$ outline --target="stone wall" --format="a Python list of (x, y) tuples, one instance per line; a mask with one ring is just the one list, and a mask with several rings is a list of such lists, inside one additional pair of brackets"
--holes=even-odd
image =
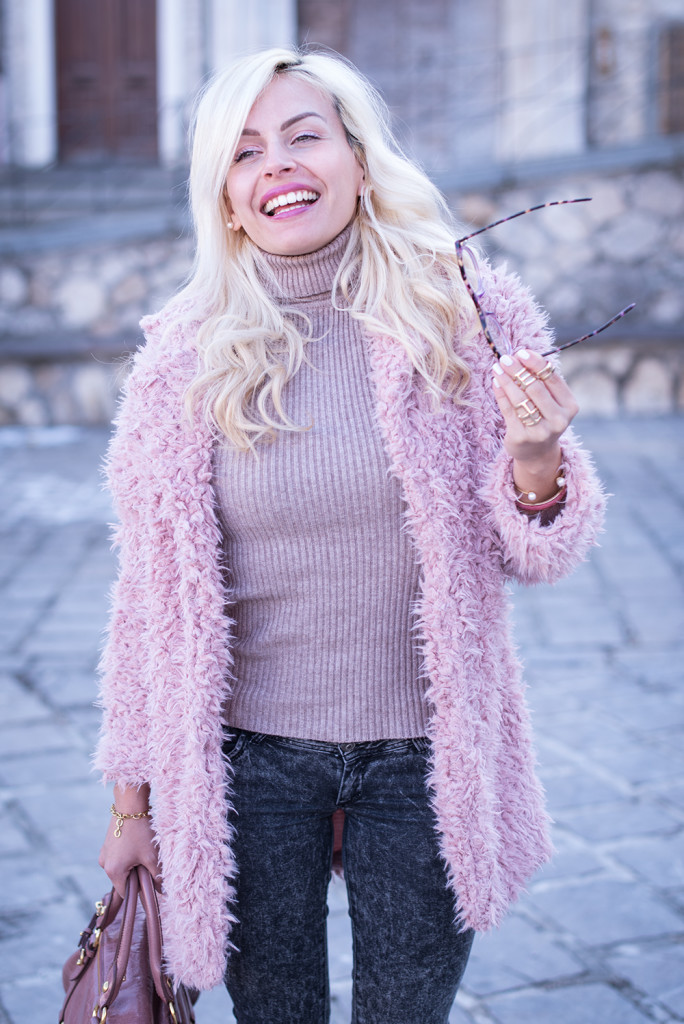
[[(529, 284), (549, 314), (560, 342), (594, 329), (631, 301), (638, 306), (627, 318), (598, 337), (563, 354), (563, 367), (585, 411), (605, 415), (684, 410), (684, 234), (681, 229), (684, 206), (684, 176), (681, 167), (602, 176), (594, 181), (580, 174), (520, 187), (450, 196), (454, 212), (471, 230), (542, 201), (591, 195), (593, 202), (535, 212), (496, 229), (482, 238), (493, 261), (506, 261)], [(60, 248), (36, 247), (0, 257), (0, 423), (99, 423), (111, 420), (127, 356), (141, 341), (138, 321), (143, 314), (160, 307), (182, 282), (190, 268), (191, 246), (187, 236), (168, 233), (163, 236), (116, 243), (83, 239)]]
[(536, 211), (502, 225), (477, 239), (494, 263), (505, 263), (525, 281), (547, 310), (559, 344), (592, 331), (633, 301), (637, 307), (608, 331), (562, 354), (563, 368), (584, 410), (599, 414), (671, 412), (684, 410), (684, 167), (597, 176), (576, 174), (530, 184), (450, 197), (453, 210), (465, 225), (464, 233), (538, 204), (561, 199), (592, 197), (592, 201)]
[(17, 422), (33, 425), (56, 423), (96, 424), (110, 421), (114, 412), (118, 391), (126, 371), (127, 356), (142, 340), (138, 322), (143, 315), (160, 307), (185, 279), (191, 263), (191, 246), (187, 237), (167, 236), (120, 244), (83, 242), (65, 249), (30, 252), (0, 259), (0, 424)]
[(539, 203), (590, 196), (592, 201), (534, 212), (503, 225), (477, 239), (495, 261), (505, 261), (523, 277), (548, 310), (553, 322), (565, 327), (596, 321), (595, 327), (633, 300), (638, 305), (623, 326), (632, 334), (635, 330), (652, 332), (680, 330), (684, 316), (684, 166), (633, 173), (617, 173), (596, 178), (573, 174), (524, 187), (506, 188), (451, 197), (453, 210), (471, 230)]

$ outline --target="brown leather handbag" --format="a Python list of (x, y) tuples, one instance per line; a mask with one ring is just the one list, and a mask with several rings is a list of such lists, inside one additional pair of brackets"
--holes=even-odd
[(82, 932), (77, 951), (69, 957), (63, 968), (63, 982), (66, 995), (59, 1019), (60, 1024), (92, 1024), (93, 1020), (110, 1024), (195, 1024), (193, 1002), (197, 995), (181, 985), (175, 991), (172, 981), (162, 969), (162, 936), (158, 902), (152, 878), (145, 868), (137, 867), (130, 872), (123, 901), (114, 889), (96, 904), (96, 911), (87, 928)]

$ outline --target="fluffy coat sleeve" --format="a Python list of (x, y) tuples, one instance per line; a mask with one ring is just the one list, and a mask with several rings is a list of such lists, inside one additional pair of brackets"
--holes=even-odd
[[(595, 543), (603, 523), (606, 499), (591, 459), (570, 428), (563, 434), (561, 441), (567, 496), (561, 512), (549, 525), (543, 525), (539, 518), (522, 514), (516, 507), (512, 460), (500, 444), (484, 474), (480, 495), (488, 507), (502, 546), (502, 556), (505, 573), (525, 584), (553, 583), (572, 572)], [(484, 276), (487, 293), (486, 308), (492, 311), (511, 343), (512, 352), (522, 347), (543, 352), (553, 347), (553, 337), (547, 326), (547, 317), (517, 277), (502, 270), (487, 270)], [(501, 437), (503, 433), (503, 420), (497, 408), (491, 412), (499, 419)], [(496, 404), (489, 387), (486, 400), (492, 408)]]

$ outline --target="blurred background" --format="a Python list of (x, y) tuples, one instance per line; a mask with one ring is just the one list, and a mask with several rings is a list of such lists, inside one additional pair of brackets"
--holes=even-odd
[(0, 425), (105, 424), (111, 419), (127, 353), (139, 344), (138, 318), (162, 304), (188, 273), (191, 253), (186, 207), (186, 130), (193, 96), (209, 74), (250, 49), (299, 42), (328, 46), (348, 56), (379, 87), (389, 104), (401, 142), (445, 193), (457, 217), (470, 229), (544, 201), (592, 195), (591, 203), (536, 212), (484, 236), (489, 254), (519, 271), (548, 309), (560, 342), (593, 329), (632, 300), (638, 308), (608, 332), (563, 356), (564, 367), (585, 411), (601, 415), (677, 412), (684, 403), (684, 0), (388, 0), (0, 0)]
[[(580, 1021), (625, 1024), (684, 1021), (684, 618), (684, 432), (684, 0), (14, 0), (0, 0), (0, 865), (0, 1024), (51, 1024), (61, 1003), (61, 966), (107, 883), (96, 861), (110, 800), (88, 768), (100, 714), (93, 704), (96, 664), (114, 566), (107, 525), (112, 513), (98, 473), (128, 354), (141, 342), (139, 317), (162, 305), (188, 274), (192, 248), (186, 206), (186, 133), (193, 96), (211, 72), (260, 47), (301, 41), (337, 49), (361, 67), (387, 98), (402, 144), (442, 188), (465, 233), (537, 203), (592, 195), (592, 202), (534, 212), (482, 236), (491, 258), (517, 270), (546, 307), (560, 342), (592, 330), (633, 300), (638, 307), (610, 330), (561, 356), (585, 414), (580, 426), (612, 498), (604, 542), (574, 576), (557, 587), (515, 591), (515, 622), (525, 660), (558, 854), (496, 935), (478, 940), (452, 1024), (569, 1024)], [(331, 887), (329, 922), (334, 1022), (350, 1020), (351, 950), (344, 887)], [(226, 991), (216, 989), (198, 1004), (201, 1024), (228, 1020)]]

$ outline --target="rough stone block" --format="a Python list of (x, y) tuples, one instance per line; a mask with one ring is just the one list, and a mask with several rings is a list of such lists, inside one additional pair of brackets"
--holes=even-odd
[(22, 305), (27, 300), (29, 293), (29, 284), (26, 274), (17, 266), (10, 264), (0, 266), (0, 302), (6, 306), (14, 309)]
[[(581, 302), (581, 288), (568, 278), (564, 278), (559, 284), (555, 284), (548, 292), (546, 302), (549, 313), (554, 318), (560, 319), (571, 318)], [(564, 338), (558, 338), (561, 344)]]
[(101, 283), (85, 270), (82, 276), (71, 276), (62, 281), (56, 292), (55, 297), (64, 326), (70, 328), (78, 328), (85, 327), (93, 323), (102, 315), (106, 308), (106, 295)]
[(15, 410), (21, 401), (25, 399), (31, 392), (33, 385), (33, 379), (29, 370), (25, 366), (11, 364), (3, 366), (0, 375), (0, 404), (4, 404), (9, 409)]
[(140, 273), (129, 274), (118, 283), (111, 293), (111, 302), (117, 306), (122, 306), (126, 304), (143, 300), (147, 293), (147, 283), (144, 277)]
[(626, 209), (625, 186), (624, 180), (618, 177), (612, 180), (606, 178), (592, 181), (588, 188), (587, 192), (592, 198), (592, 202), (587, 204), (585, 208), (585, 216), (597, 226), (602, 225), (621, 216)]
[(30, 427), (41, 427), (50, 424), (50, 417), (44, 401), (38, 397), (33, 397), (29, 396), (24, 398), (17, 403), (14, 411), (15, 421)]
[(456, 211), (460, 221), (469, 230), (480, 228), (497, 219), (496, 206), (492, 198), (481, 193), (468, 193), (458, 198)]
[(644, 358), (639, 361), (624, 386), (623, 397), (624, 408), (631, 413), (666, 413), (672, 411), (674, 386), (671, 373), (659, 360), (652, 358)]
[(604, 369), (596, 367), (590, 370), (568, 371), (568, 382), (574, 393), (579, 406), (585, 413), (604, 416), (613, 416), (618, 412), (619, 406), (618, 386), (614, 377)]
[(684, 303), (682, 299), (681, 291), (674, 289), (666, 291), (657, 296), (654, 302), (650, 304), (649, 312), (650, 316), (655, 323), (664, 326), (679, 325), (684, 314)]
[(111, 419), (114, 414), (116, 406), (116, 399), (109, 371), (106, 367), (85, 366), (75, 369), (72, 386), (74, 395), (80, 410), (79, 422), (89, 424), (97, 424)]
[(684, 209), (684, 181), (670, 173), (666, 171), (652, 170), (634, 176), (631, 185), (631, 192), (632, 200), (637, 208), (659, 215), (667, 221), (675, 221)]
[(617, 220), (597, 233), (596, 243), (601, 255), (619, 264), (637, 260), (643, 266), (643, 260), (657, 250), (661, 235), (661, 227), (657, 218), (653, 215), (634, 210), (625, 213)]

